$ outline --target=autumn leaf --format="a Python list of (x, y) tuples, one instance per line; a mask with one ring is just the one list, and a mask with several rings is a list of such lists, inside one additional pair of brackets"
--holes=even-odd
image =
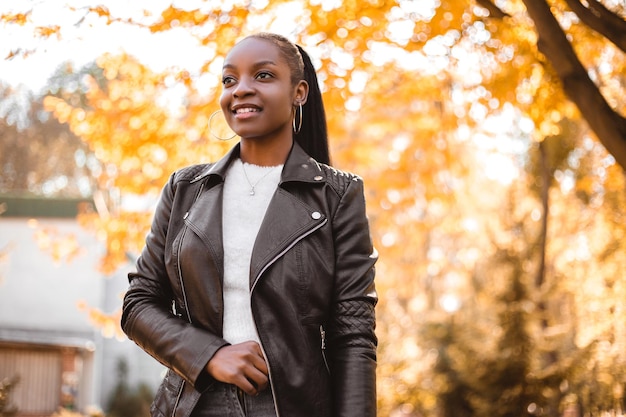
[(78, 242), (76, 235), (72, 233), (60, 233), (55, 227), (39, 227), (34, 233), (34, 239), (40, 250), (51, 256), (55, 264), (59, 265), (64, 262), (70, 263), (77, 257), (85, 252)]
[(89, 11), (94, 13), (98, 15), (100, 17), (110, 17), (110, 13), (108, 8), (106, 6), (98, 5), (99, 6), (91, 7), (90, 6)]
[(115, 338), (119, 340), (125, 340), (126, 336), (121, 330), (119, 323), (121, 319), (121, 308), (112, 313), (106, 313), (99, 309), (90, 306), (83, 300), (77, 302), (77, 306), (80, 311), (86, 314), (93, 326), (100, 330), (101, 334), (106, 338)]
[(32, 13), (32, 10), (24, 13), (9, 13), (0, 15), (0, 22), (4, 22), (18, 25), (23, 26), (30, 22), (30, 18)]
[(40, 26), (35, 28), (35, 33), (39, 36), (46, 38), (56, 34), (58, 40), (59, 38), (60, 40), (60, 26), (56, 25), (52, 25), (54, 26), (48, 26), (42, 27)]

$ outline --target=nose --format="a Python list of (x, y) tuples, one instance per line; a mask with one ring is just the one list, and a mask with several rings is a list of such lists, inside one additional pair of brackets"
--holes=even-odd
[(240, 79), (233, 91), (233, 96), (238, 98), (249, 95), (254, 93), (254, 90), (252, 86), (252, 80), (250, 80), (246, 78), (241, 78), (243, 79)]

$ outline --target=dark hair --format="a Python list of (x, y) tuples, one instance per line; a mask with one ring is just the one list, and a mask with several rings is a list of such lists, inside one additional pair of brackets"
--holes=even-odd
[(330, 164), (330, 154), (328, 140), (327, 125), (323, 101), (315, 69), (309, 56), (302, 47), (291, 42), (286, 38), (278, 34), (262, 32), (248, 37), (255, 38), (269, 41), (276, 45), (291, 70), (291, 81), (294, 86), (301, 80), (305, 80), (309, 86), (309, 91), (307, 101), (302, 107), (302, 127), (298, 134), (294, 132), (293, 137), (306, 152), (320, 163)]

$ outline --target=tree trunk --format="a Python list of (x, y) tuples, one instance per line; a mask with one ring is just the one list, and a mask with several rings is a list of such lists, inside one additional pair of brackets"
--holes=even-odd
[(546, 56), (561, 80), (566, 94), (575, 104), (600, 141), (621, 167), (626, 170), (626, 119), (610, 107), (598, 88), (589, 77), (587, 71), (578, 58), (546, 1), (542, 0), (523, 0), (530, 17), (534, 22), (538, 37), (538, 50)]

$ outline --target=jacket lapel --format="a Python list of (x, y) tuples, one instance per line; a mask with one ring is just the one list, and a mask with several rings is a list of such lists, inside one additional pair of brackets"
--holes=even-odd
[[(281, 186), (287, 183), (298, 183), (302, 186), (315, 186), (323, 182), (322, 172), (317, 163), (295, 142), (282, 171), (281, 182), (268, 207), (256, 239), (252, 254), (250, 269), (251, 286), (267, 266), (281, 256), (301, 239), (328, 221), (321, 208), (311, 207)], [(207, 246), (219, 269), (223, 275), (222, 204), (223, 194), (223, 180), (229, 165), (239, 154), (239, 145), (236, 145), (229, 153), (192, 181), (204, 180), (213, 185), (202, 191), (191, 208), (185, 221)], [(206, 177), (220, 177), (217, 181)]]
[(281, 177), (281, 182), (269, 205), (255, 242), (252, 254), (250, 269), (251, 288), (267, 266), (282, 255), (299, 241), (317, 228), (326, 223), (327, 219), (321, 207), (311, 207), (296, 195), (287, 190), (296, 188), (303, 191), (308, 187), (316, 187), (325, 182), (325, 178), (316, 161), (307, 154), (295, 141), (285, 164)]
[(294, 195), (279, 187), (270, 202), (256, 239), (251, 258), (250, 270), (251, 288), (266, 266), (270, 264), (304, 237), (311, 231), (326, 222), (325, 216), (317, 209), (308, 206)]
[(209, 249), (209, 253), (223, 278), (224, 269), (223, 264), (224, 260), (222, 230), (222, 209), (223, 185), (226, 172), (232, 160), (239, 155), (239, 144), (237, 144), (223, 157), (215, 163), (208, 166), (205, 171), (192, 180), (192, 182), (203, 181), (206, 186), (200, 193), (189, 211), (185, 221), (188, 227), (194, 231)]
[(185, 222), (204, 243), (207, 247), (219, 270), (223, 275), (223, 259), (222, 220), (222, 205), (223, 183), (217, 185), (202, 192), (190, 210)]

